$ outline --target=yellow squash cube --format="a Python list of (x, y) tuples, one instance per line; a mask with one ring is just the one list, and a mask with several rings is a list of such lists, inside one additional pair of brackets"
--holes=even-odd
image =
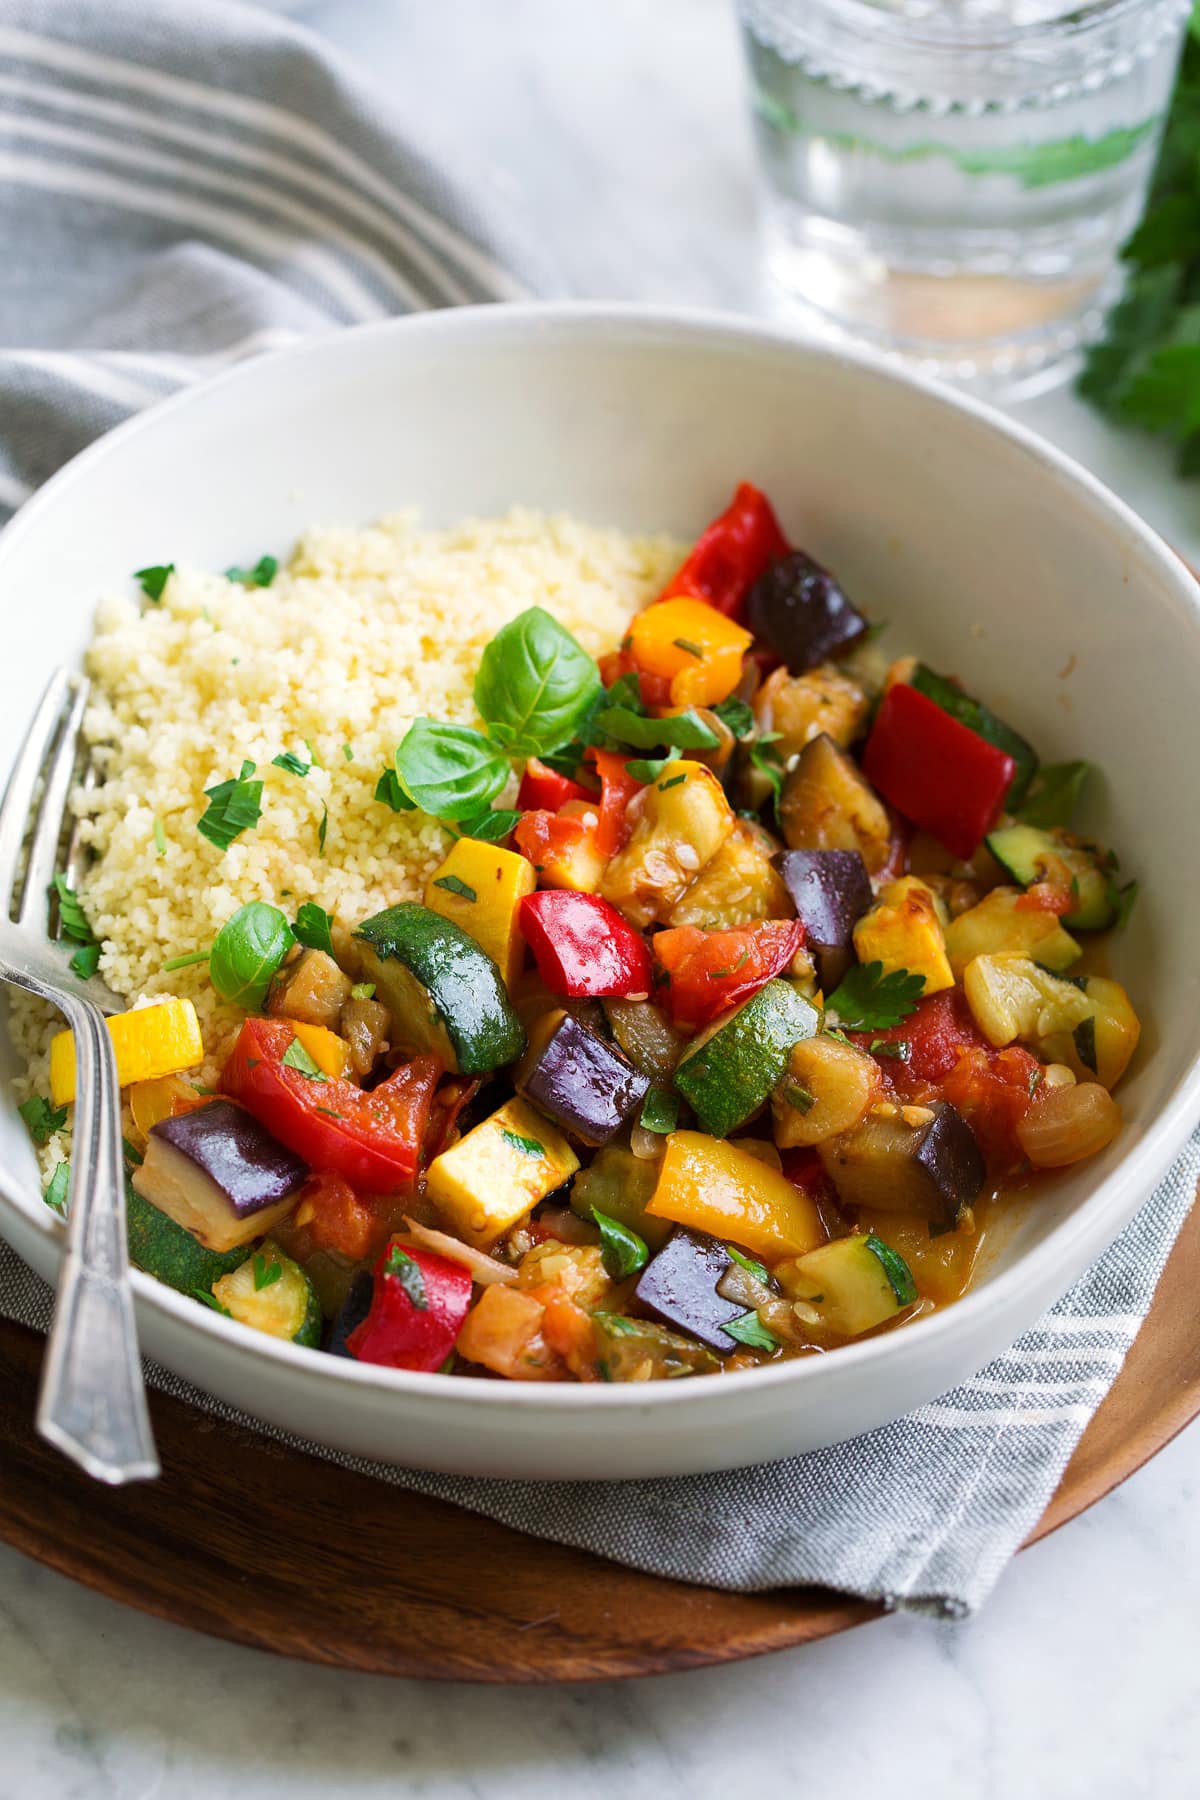
[[(198, 1018), (191, 1000), (173, 1000), (120, 1014), (105, 1020), (115, 1049), (120, 1087), (193, 1068), (203, 1061), (204, 1051)], [(50, 1082), (52, 1102), (57, 1106), (75, 1101), (75, 1059), (73, 1033), (64, 1031), (56, 1035), (50, 1046)]]
[(884, 975), (901, 970), (924, 976), (926, 996), (953, 987), (954, 981), (936, 897), (928, 885), (912, 875), (887, 883), (881, 890), (875, 905), (857, 921), (853, 933), (854, 949), (860, 963), (882, 962)]
[(434, 1160), (428, 1168), (426, 1190), (445, 1220), (467, 1242), (485, 1250), (579, 1169), (579, 1161), (569, 1143), (544, 1117), (522, 1099), (514, 1098)]
[(478, 840), (460, 837), (426, 886), (424, 905), (468, 932), (497, 966), (510, 993), (523, 967), (524, 945), (516, 920), (521, 900), (536, 888), (536, 875), (527, 857)]

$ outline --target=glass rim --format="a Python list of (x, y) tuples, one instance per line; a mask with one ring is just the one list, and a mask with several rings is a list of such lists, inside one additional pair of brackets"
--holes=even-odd
[[(825, 14), (833, 25), (867, 31), (893, 45), (952, 54), (957, 51), (1005, 51), (1048, 40), (1082, 38), (1094, 31), (1142, 13), (1191, 12), (1191, 0), (1078, 0), (1069, 11), (1023, 23), (1008, 23), (1001, 18), (946, 25), (936, 19), (916, 18), (892, 11), (872, 0), (801, 0), (806, 9)], [(787, 14), (787, 0), (767, 0), (763, 11)], [(763, 0), (739, 0), (739, 10), (749, 15), (759, 10)]]

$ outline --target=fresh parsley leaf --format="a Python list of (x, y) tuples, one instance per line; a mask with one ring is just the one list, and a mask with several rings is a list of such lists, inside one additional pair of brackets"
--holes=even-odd
[(547, 1154), (544, 1145), (537, 1140), (512, 1131), (506, 1128), (502, 1128), (500, 1135), (509, 1146), (527, 1156), (541, 1158)]
[(77, 896), (64, 874), (59, 873), (52, 878), (51, 892), (57, 896), (59, 921), (62, 936), (84, 946), (94, 945), (97, 941)]
[(650, 1259), (647, 1243), (630, 1228), (601, 1210), (592, 1208), (592, 1216), (600, 1230), (602, 1260), (606, 1271), (613, 1281), (622, 1281), (640, 1272)]
[(252, 1266), (255, 1292), (274, 1284), (282, 1277), (283, 1269), (281, 1262), (269, 1262), (263, 1253), (259, 1252), (254, 1254)]
[(853, 966), (827, 1002), (827, 1012), (835, 1016), (841, 1028), (849, 1030), (885, 1030), (897, 1024), (914, 1010), (925, 985), (925, 976), (900, 969), (884, 975), (882, 961)]
[(388, 806), (396, 813), (415, 810), (415, 804), (403, 791), (394, 768), (386, 767), (380, 774), (374, 794), (375, 801)]
[(419, 1264), (401, 1246), (392, 1244), (384, 1265), (384, 1273), (394, 1276), (415, 1310), (428, 1310), (429, 1302), (423, 1273)]
[(251, 568), (245, 569), (235, 565), (228, 568), (225, 572), (228, 581), (250, 588), (267, 588), (272, 584), (278, 572), (279, 565), (277, 557), (263, 554)]
[(745, 1254), (735, 1246), (727, 1242), (725, 1248), (732, 1260), (753, 1277), (764, 1285), (769, 1285), (770, 1279), (769, 1272), (763, 1264)]
[(69, 969), (82, 979), (89, 979), (96, 974), (101, 953), (101, 946), (97, 943), (79, 947), (69, 961)]
[(296, 940), (305, 947), (323, 951), (326, 955), (333, 956), (332, 923), (330, 915), (316, 903), (306, 902), (299, 907), (293, 929)]
[(25, 1123), (36, 1146), (44, 1147), (51, 1137), (65, 1125), (67, 1116), (67, 1106), (53, 1107), (48, 1100), (40, 1096), (34, 1096), (20, 1104), (17, 1110)]
[(745, 701), (735, 698), (730, 698), (719, 703), (711, 709), (733, 734), (738, 739), (744, 738), (753, 730), (755, 721), (752, 709)]
[(750, 1348), (767, 1351), (777, 1349), (781, 1340), (764, 1325), (755, 1311), (748, 1311), (739, 1317), (722, 1324), (721, 1329), (736, 1340)]
[(272, 766), (278, 767), (301, 778), (306, 777), (313, 765), (311, 759), (307, 761), (290, 751), (283, 751), (272, 759)]
[(61, 1215), (65, 1213), (70, 1179), (70, 1164), (67, 1159), (57, 1164), (42, 1196), (46, 1204)]
[(197, 823), (198, 831), (223, 853), (244, 830), (255, 828), (261, 816), (262, 780), (251, 780), (256, 765), (247, 759), (242, 764), (238, 777), (217, 784), (204, 790), (209, 802), (207, 810)]
[(431, 884), (471, 903), (477, 902), (478, 896), (476, 890), (456, 876), (452, 874), (436, 878)]
[[(474, 683), (474, 702), (493, 742), (515, 758), (557, 751), (573, 737), (602, 687), (596, 662), (567, 630), (542, 607), (532, 606), (497, 632), (483, 652)], [(401, 765), (400, 774), (409, 792), (419, 800)], [(493, 798), (495, 788), (479, 804)]]
[(294, 1037), (281, 1059), (283, 1065), (293, 1069), (310, 1079), (324, 1083), (329, 1079), (316, 1063), (308, 1051), (298, 1038)]
[(139, 583), (144, 594), (153, 602), (160, 601), (170, 576), (174, 573), (175, 567), (174, 562), (162, 565), (151, 565), (135, 571), (135, 578)]
[(679, 1113), (679, 1099), (675, 1094), (662, 1087), (651, 1086), (644, 1099), (639, 1119), (642, 1128), (653, 1133), (664, 1135), (676, 1130)]
[(658, 784), (658, 792), (665, 792), (673, 788), (686, 782), (687, 778), (687, 773), (680, 773)]
[(1015, 815), (1023, 824), (1043, 829), (1068, 826), (1081, 799), (1084, 788), (1092, 771), (1092, 765), (1083, 760), (1063, 763), (1043, 765), (1035, 776), (1026, 799)]

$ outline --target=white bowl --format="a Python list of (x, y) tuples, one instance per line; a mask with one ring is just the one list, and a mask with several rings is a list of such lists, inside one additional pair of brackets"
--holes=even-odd
[[(1194, 584), (1174, 555), (1113, 496), (1061, 455), (990, 412), (863, 358), (802, 345), (768, 326), (670, 311), (590, 305), (483, 308), (431, 314), (344, 333), (246, 365), (127, 424), (78, 457), (30, 502), (0, 538), (7, 651), (0, 673), (0, 767), (12, 760), (35, 696), (53, 665), (82, 653), (98, 596), (128, 587), (132, 569), (166, 558), (219, 569), (264, 545), (284, 549), (309, 523), (361, 522), (416, 502), (433, 523), (530, 504), (617, 525), (694, 534), (745, 476), (769, 492), (791, 537), (829, 565), (872, 616), (894, 622), (890, 642), (955, 672), (1053, 759), (1088, 756), (1105, 771), (1086, 821), (1116, 845), (1144, 888), (1132, 925), (1112, 953), (1145, 1023), (1142, 1048), (1120, 1094), (1128, 1122), (1119, 1142), (1023, 1208), (1011, 1236), (963, 1302), (898, 1332), (819, 1357), (726, 1378), (624, 1388), (512, 1384), (385, 1371), (281, 1344), (222, 1319), (135, 1271), (138, 1321), (145, 1353), (248, 1412), (331, 1446), (424, 1468), (511, 1477), (613, 1477), (695, 1472), (777, 1458), (876, 1427), (970, 1375), (1029, 1325), (1113, 1239), (1164, 1170), (1200, 1108), (1200, 965), (1192, 935), (1200, 873), (1200, 835), (1192, 826), (1200, 744), (1200, 617)], [(33, 1153), (10, 1099), (0, 1103), (0, 1231), (49, 1279), (54, 1279), (63, 1229), (40, 1200)]]

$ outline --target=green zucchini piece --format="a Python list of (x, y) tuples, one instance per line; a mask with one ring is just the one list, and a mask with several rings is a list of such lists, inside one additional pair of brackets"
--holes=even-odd
[(212, 1296), (235, 1320), (274, 1337), (312, 1348), (319, 1347), (322, 1333), (322, 1311), (313, 1285), (305, 1270), (268, 1239), (236, 1269), (212, 1284)]
[(225, 1252), (214, 1251), (201, 1244), (193, 1234), (136, 1192), (127, 1180), (126, 1187), (126, 1220), (129, 1257), (135, 1266), (178, 1291), (189, 1295), (210, 1290), (214, 1282), (237, 1269), (247, 1257), (247, 1247), (242, 1245)]
[(1111, 896), (1111, 882), (1088, 851), (1063, 843), (1055, 833), (1027, 825), (1018, 824), (995, 831), (986, 838), (987, 848), (1009, 875), (1026, 888), (1044, 877), (1048, 856), (1059, 858), (1070, 871), (1078, 903), (1064, 916), (1064, 924), (1082, 930), (1103, 930), (1112, 924), (1115, 914)]
[(916, 1301), (918, 1292), (906, 1260), (873, 1234), (857, 1234), (835, 1240), (789, 1263), (778, 1273), (789, 1295), (811, 1305), (826, 1325), (839, 1335), (853, 1337), (882, 1325)]
[(1015, 809), (1023, 799), (1039, 766), (1038, 756), (1028, 741), (993, 713), (988, 707), (965, 692), (953, 682), (919, 663), (910, 681), (913, 686), (960, 723), (1013, 758), (1016, 768), (1005, 799), (1008, 809)]
[(411, 1054), (435, 1053), (451, 1073), (481, 1074), (516, 1060), (525, 1046), (525, 1035), (495, 964), (466, 931), (420, 904), (403, 902), (364, 921), (354, 934), (361, 953), (363, 980), (375, 983), (376, 998), (391, 1010), (393, 1043)]
[(693, 1041), (677, 1066), (673, 1084), (691, 1105), (703, 1130), (723, 1138), (746, 1122), (766, 1101), (785, 1071), (790, 1051), (796, 1043), (815, 1036), (820, 1026), (820, 1013), (789, 982), (775, 977)]

